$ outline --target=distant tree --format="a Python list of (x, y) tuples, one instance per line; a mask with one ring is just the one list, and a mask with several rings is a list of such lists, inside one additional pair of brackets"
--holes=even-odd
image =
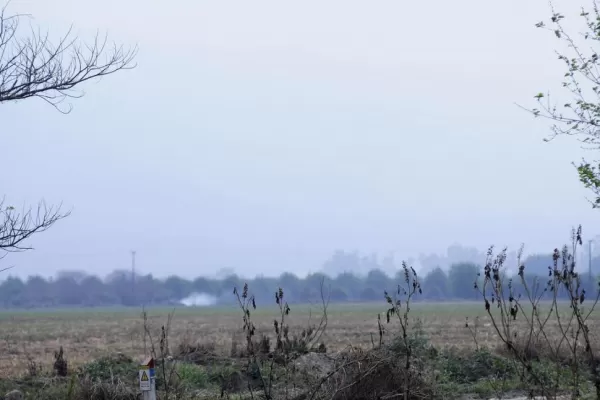
[[(122, 47), (113, 46), (109, 49), (106, 39), (97, 38), (90, 44), (81, 43), (70, 35), (70, 31), (55, 43), (50, 42), (49, 35), (34, 32), (28, 37), (21, 37), (19, 27), (24, 16), (19, 14), (9, 14), (5, 5), (0, 11), (0, 103), (22, 100), (35, 97), (42, 99), (64, 113), (70, 112), (71, 106), (61, 108), (62, 103), (68, 98), (82, 97), (75, 90), (84, 82), (134, 67), (133, 62), (137, 49), (126, 50)], [(69, 212), (61, 212), (60, 207), (48, 207), (42, 201), (36, 209), (28, 208), (19, 211), (2, 200), (0, 204), (0, 257), (7, 253), (32, 249), (24, 243), (33, 235), (47, 230), (58, 221), (68, 216)]]
[(242, 286), (243, 284), (241, 279), (235, 274), (233, 274), (226, 276), (221, 282), (221, 292), (228, 293), (233, 291), (233, 288)]
[(215, 288), (215, 284), (207, 278), (203, 277), (198, 277), (192, 282), (192, 287), (195, 292), (205, 293), (209, 294), (214, 295), (218, 294), (218, 288)]
[[(268, 305), (268, 306), (275, 305), (274, 300), (275, 293), (278, 287), (277, 281), (267, 277), (263, 276), (257, 276), (250, 284), (250, 291), (251, 295), (254, 295), (256, 301), (261, 303), (263, 306)], [(287, 296), (287, 290), (284, 288), (285, 291)]]
[(94, 276), (86, 276), (79, 282), (83, 299), (80, 303), (87, 306), (110, 304), (115, 300), (102, 281), (102, 280)]
[(383, 293), (380, 289), (379, 291), (371, 287), (366, 287), (368, 288), (363, 289), (360, 294), (360, 300), (369, 302), (372, 301), (381, 301), (383, 294)]
[(360, 262), (361, 265), (359, 269), (354, 271), (356, 271), (362, 273), (366, 271), (379, 270), (381, 270), (381, 266), (379, 263), (377, 254), (373, 253), (372, 253), (368, 256), (361, 257)]
[[(18, 278), (10, 277), (0, 284), (0, 305), (7, 307), (26, 307), (119, 305), (123, 306), (156, 305), (172, 304), (203, 287), (210, 285), (213, 289), (211, 294), (221, 298), (221, 302), (227, 302), (231, 293), (230, 284), (239, 277), (229, 276), (227, 281), (201, 277), (192, 281), (176, 276), (161, 280), (153, 278), (150, 274), (136, 276), (134, 298), (131, 271), (117, 270), (112, 273), (103, 281), (94, 276), (87, 276), (80, 280), (77, 275), (63, 274), (56, 279), (33, 276), (24, 281)], [(477, 298), (472, 284), (480, 268), (475, 264), (461, 263), (452, 266), (447, 275), (438, 267), (421, 279), (423, 290), (424, 300), (442, 301), (451, 298), (458, 298), (467, 300)], [(280, 282), (287, 281), (297, 288), (292, 303), (312, 303), (320, 301), (320, 295), (322, 274), (311, 274), (305, 279), (300, 279), (292, 274), (285, 274), (279, 278), (259, 277), (249, 282), (250, 290), (256, 294), (261, 307), (275, 307), (273, 288), (281, 286), (287, 294), (288, 290)], [(338, 302), (355, 301), (382, 302), (384, 288), (380, 286), (381, 271), (375, 270), (371, 275), (372, 282), (376, 282), (377, 286), (369, 286), (366, 278), (357, 277), (351, 274), (345, 274), (342, 281), (354, 283), (341, 288), (337, 280), (331, 281), (325, 278), (324, 289), (331, 301)], [(547, 273), (542, 275), (529, 273), (525, 268), (525, 279), (530, 290), (536, 287), (536, 281), (542, 292), (548, 277)], [(580, 276), (586, 292), (592, 292), (598, 280), (591, 280), (584, 272)], [(512, 275), (512, 285), (516, 295), (525, 295), (525, 288), (520, 284), (521, 279)], [(405, 280), (404, 273), (399, 273), (395, 279), (387, 278), (392, 290)], [(508, 293), (509, 276), (507, 271), (504, 291)], [(564, 298), (566, 294), (559, 291), (559, 297)]]
[(62, 270), (57, 273), (57, 277), (58, 279), (63, 278), (71, 278), (75, 280), (76, 282), (81, 283), (88, 275), (85, 271), (75, 270)]
[(366, 279), (366, 286), (376, 288), (382, 293), (386, 290), (390, 290), (397, 286), (398, 282), (394, 282), (389, 276), (379, 269), (373, 269), (368, 272)]
[(324, 263), (323, 267), (323, 271), (328, 274), (332, 276), (349, 271), (359, 271), (361, 267), (361, 261), (357, 252), (348, 253), (344, 251), (340, 250), (336, 250), (332, 256)]
[(428, 299), (441, 300), (445, 299), (450, 297), (450, 286), (448, 276), (439, 266), (431, 271), (424, 277), (422, 285), (424, 297)]
[(41, 276), (30, 276), (25, 284), (23, 288), (24, 293), (23, 294), (24, 303), (28, 304), (29, 306), (36, 307), (53, 306), (56, 300), (55, 292), (52, 285)]
[(448, 279), (450, 287), (450, 291), (453, 297), (461, 299), (476, 299), (477, 294), (474, 288), (474, 283), (477, 278), (477, 274), (480, 272), (481, 268), (477, 265), (473, 263), (459, 263), (451, 265), (448, 274)]
[(338, 287), (339, 288), (333, 288), (330, 293), (330, 301), (335, 302), (344, 302), (348, 301), (348, 296), (344, 290)]
[(171, 298), (174, 300), (179, 300), (183, 299), (187, 297), (193, 292), (192, 283), (187, 280), (175, 275), (171, 275), (166, 279), (164, 283), (164, 287), (171, 293)]
[(112, 292), (116, 297), (121, 305), (131, 306), (138, 305), (134, 295), (133, 287), (134, 283), (133, 278), (130, 271), (124, 270), (116, 270), (107, 276), (105, 283), (110, 286)]
[(534, 254), (529, 256), (524, 260), (524, 264), (526, 267), (526, 273), (532, 275), (547, 275), (549, 267), (553, 267), (553, 261), (552, 254)]
[(363, 286), (363, 280), (351, 273), (346, 272), (342, 274), (338, 275), (334, 281), (336, 287), (340, 288), (350, 295), (346, 295), (352, 298), (354, 294), (359, 294)]
[(302, 291), (303, 287), (302, 281), (295, 275), (290, 273), (283, 273), (278, 280), (278, 286), (286, 289), (286, 296), (290, 295), (289, 298), (298, 299)]
[(320, 286), (323, 281), (329, 282), (330, 280), (325, 274), (321, 273), (312, 273), (314, 274), (310, 274), (305, 278), (304, 283), (305, 287), (307, 287), (311, 289), (314, 293), (318, 293), (320, 289)]
[(397, 267), (393, 253), (391, 253), (384, 257), (381, 261), (381, 267), (383, 271), (387, 274), (393, 274), (397, 268)]
[(476, 247), (471, 247), (463, 246), (459, 244), (453, 244), (447, 248), (447, 260), (450, 265), (454, 263), (467, 262), (479, 264), (485, 263), (486, 255), (484, 252), (480, 252)]
[[(137, 275), (135, 278), (135, 288), (136, 302), (138, 305), (143, 304), (157, 304), (157, 292), (161, 292), (163, 286), (160, 281), (155, 280), (151, 273), (146, 275)], [(169, 297), (166, 294), (165, 297)]]
[(327, 287), (330, 283), (330, 280), (325, 274), (321, 273), (312, 273), (305, 278), (302, 283), (302, 288), (298, 296), (298, 301), (304, 303), (309, 303), (314, 302), (318, 300), (320, 295), (321, 284), (324, 283)]
[(447, 257), (441, 257), (437, 254), (433, 253), (427, 255), (423, 253), (419, 255), (419, 262), (424, 272), (428, 272), (440, 266), (447, 267)]
[(84, 300), (84, 294), (82, 288), (74, 278), (70, 277), (62, 277), (57, 279), (54, 283), (56, 290), (56, 294), (61, 305), (74, 306), (82, 305)]
[(24, 294), (25, 284), (20, 278), (16, 277), (9, 276), (5, 281), (0, 284), (0, 298), (5, 307), (22, 307), (25, 303), (24, 298)]

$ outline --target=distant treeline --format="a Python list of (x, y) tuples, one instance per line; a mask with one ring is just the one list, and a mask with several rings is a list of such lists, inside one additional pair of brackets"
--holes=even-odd
[[(245, 280), (233, 274), (223, 279), (214, 279), (203, 277), (189, 280), (174, 276), (159, 280), (149, 275), (132, 276), (131, 271), (116, 271), (103, 279), (76, 271), (61, 272), (56, 278), (46, 279), (40, 276), (32, 276), (25, 280), (9, 276), (0, 285), (0, 306), (10, 308), (96, 306), (130, 306), (179, 304), (182, 300), (200, 293), (211, 297), (218, 303), (232, 303), (234, 286), (240, 288), (247, 283), (258, 304), (271, 304), (274, 300), (274, 294), (278, 287), (284, 288), (287, 301), (300, 303), (319, 301), (321, 282), (325, 280), (325, 294), (330, 297), (330, 302), (364, 302), (383, 301), (383, 291), (394, 292), (399, 284), (405, 284), (405, 275), (400, 267), (393, 277), (378, 269), (373, 269), (364, 276), (358, 276), (348, 272), (331, 277), (321, 273), (313, 273), (302, 279), (290, 273), (284, 273), (279, 278), (263, 277)], [(481, 280), (482, 267), (474, 263), (465, 262), (451, 265), (447, 271), (436, 268), (419, 277), (423, 293), (416, 297), (414, 301), (477, 300), (481, 296), (474, 288), (475, 279)], [(531, 287), (543, 291), (548, 279), (548, 266), (553, 265), (550, 256), (534, 256), (526, 260), (525, 278)], [(597, 278), (582, 273), (581, 280), (588, 294), (597, 293), (598, 287)], [(515, 294), (525, 294), (519, 277), (512, 277), (512, 284)], [(508, 293), (508, 276), (504, 293)]]

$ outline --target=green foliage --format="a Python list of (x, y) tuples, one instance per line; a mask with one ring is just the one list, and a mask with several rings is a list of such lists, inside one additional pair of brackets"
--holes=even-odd
[[(551, 16), (547, 22), (543, 21), (537, 23), (536, 27), (548, 30), (558, 40), (567, 45), (567, 52), (558, 52), (558, 59), (564, 66), (565, 71), (561, 79), (561, 85), (569, 99), (552, 103), (550, 94), (538, 93), (534, 97), (539, 106), (529, 110), (535, 117), (541, 116), (553, 121), (552, 134), (548, 141), (560, 135), (575, 136), (589, 149), (597, 149), (600, 144), (600, 104), (598, 100), (600, 93), (600, 61), (597, 44), (600, 37), (600, 14), (594, 1), (590, 0), (588, 9), (583, 7), (579, 16), (584, 27), (584, 33), (575, 28), (572, 32), (567, 31), (564, 24), (565, 16), (551, 7)], [(595, 208), (600, 207), (600, 165), (598, 161), (590, 162), (583, 160), (580, 164), (575, 166), (582, 184), (594, 194), (594, 199), (590, 201)]]
[(103, 357), (84, 365), (80, 369), (79, 374), (84, 377), (87, 377), (93, 381), (112, 381), (117, 378), (127, 381), (131, 381), (136, 379), (138, 374), (138, 365), (132, 361), (127, 359), (121, 359), (113, 357)]
[(582, 163), (576, 166), (578, 173), (580, 181), (584, 186), (585, 188), (590, 190), (594, 193), (595, 197), (593, 201), (591, 201), (593, 207), (596, 208), (600, 207), (600, 162), (597, 166), (591, 164), (588, 162), (583, 161)]
[(449, 270), (448, 277), (451, 293), (456, 298), (462, 298), (475, 299), (477, 294), (474, 288), (474, 282), (481, 268), (475, 264), (471, 263), (458, 263), (452, 265)]
[(208, 368), (208, 379), (210, 383), (215, 385), (225, 392), (234, 392), (238, 391), (245, 386), (244, 378), (240, 369), (232, 365), (217, 365)]
[(396, 335), (392, 340), (389, 346), (390, 350), (396, 355), (404, 357), (407, 353), (407, 347), (411, 348), (411, 355), (418, 358), (424, 357), (428, 357), (435, 354), (434, 348), (430, 346), (429, 340), (424, 331), (420, 320), (417, 320), (406, 341), (405, 342), (401, 335)]
[(486, 349), (480, 349), (462, 356), (456, 349), (451, 348), (441, 352), (438, 358), (440, 369), (444, 371), (445, 379), (462, 384), (473, 383), (485, 378), (502, 379), (508, 379), (515, 378), (517, 373), (513, 363), (509, 360), (495, 355)]
[(427, 297), (435, 300), (439, 300), (449, 298), (451, 293), (451, 289), (449, 280), (448, 276), (441, 268), (437, 267), (426, 275), (423, 282), (424, 294)]
[(177, 365), (177, 373), (180, 379), (182, 384), (189, 388), (194, 388), (194, 389), (207, 387), (209, 383), (209, 377), (207, 371), (202, 367), (194, 364), (186, 363), (182, 363)]

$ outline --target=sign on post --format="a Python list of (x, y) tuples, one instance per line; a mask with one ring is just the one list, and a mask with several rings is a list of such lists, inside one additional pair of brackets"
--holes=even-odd
[(140, 365), (138, 374), (139, 380), (140, 389), (142, 392), (142, 400), (156, 400), (155, 372), (155, 364), (153, 358), (149, 357)]
[(151, 389), (150, 376), (149, 367), (145, 366), (140, 366), (139, 373), (140, 390), (143, 391), (150, 391)]

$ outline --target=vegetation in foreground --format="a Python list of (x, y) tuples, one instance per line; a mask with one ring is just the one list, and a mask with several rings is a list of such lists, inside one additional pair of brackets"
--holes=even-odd
[[(373, 331), (366, 346), (351, 344), (333, 350), (327, 340), (326, 333), (331, 326), (328, 289), (321, 283), (319, 308), (303, 326), (289, 324), (295, 306), (288, 304), (282, 287), (274, 292), (274, 310), (269, 331), (260, 328), (255, 323), (256, 302), (247, 285), (233, 290), (238, 304), (242, 335), (232, 342), (227, 355), (211, 342), (186, 338), (175, 339), (170, 335), (176, 323), (173, 312), (167, 315), (157, 328), (144, 310), (141, 320), (143, 353), (157, 359), (157, 381), (160, 398), (183, 399), (239, 398), (292, 399), (378, 399), (386, 398), (435, 399), (505, 397), (512, 394), (543, 395), (549, 398), (565, 395), (574, 398), (600, 398), (600, 375), (597, 352), (600, 343), (593, 334), (594, 312), (600, 291), (590, 294), (581, 286), (572, 255), (581, 243), (581, 233), (579, 229), (573, 233), (573, 247), (556, 250), (547, 283), (537, 282), (530, 288), (525, 279), (525, 265), (520, 266), (518, 275), (525, 289), (523, 293), (514, 292), (511, 279), (504, 277), (506, 252), (495, 254), (491, 249), (482, 275), (473, 277), (475, 288), (480, 294), (480, 306), (487, 318), (483, 326), (480, 317), (463, 320), (462, 331), (471, 337), (471, 346), (460, 347), (451, 341), (436, 344), (420, 319), (413, 315), (413, 302), (423, 292), (418, 276), (410, 266), (403, 264), (404, 279), (393, 293), (385, 292), (386, 310), (373, 319)], [(29, 398), (45, 399), (132, 399), (138, 397), (137, 360), (124, 353), (110, 353), (79, 365), (69, 363), (69, 353), (59, 346), (51, 369), (42, 369), (33, 357), (28, 359), (27, 370), (18, 378), (6, 378), (0, 382), (0, 390), (17, 390)], [(481, 337), (483, 327), (493, 336), (491, 341)], [(553, 293), (550, 301), (541, 302), (547, 292)], [(566, 303), (559, 301), (566, 296), (570, 300)]]
[[(321, 287), (321, 312), (300, 331), (289, 324), (291, 309), (281, 287), (275, 293), (276, 310), (270, 335), (257, 329), (253, 315), (257, 302), (246, 286), (234, 291), (242, 314), (243, 339), (232, 342), (231, 353), (226, 357), (209, 344), (184, 341), (171, 344), (172, 313), (155, 335), (147, 315), (143, 313), (143, 335), (143, 351), (158, 360), (158, 389), (162, 399), (200, 398), (385, 399), (397, 398), (412, 399), (458, 398), (467, 395), (503, 395), (515, 391), (552, 398), (565, 394), (573, 398), (600, 398), (600, 361), (592, 316), (599, 296), (591, 276), (585, 281), (576, 270), (573, 256), (581, 242), (581, 231), (573, 233), (573, 249), (554, 250), (546, 281), (526, 279), (524, 266), (519, 263), (517, 276), (513, 280), (505, 275), (506, 251), (495, 255), (491, 248), (481, 276), (474, 283), (489, 322), (496, 347), (484, 346), (479, 338), (479, 321), (465, 321), (464, 329), (472, 336), (474, 347), (470, 352), (451, 345), (436, 346), (411, 315), (411, 304), (422, 293), (421, 284), (414, 270), (404, 263), (399, 287), (384, 294), (388, 305), (386, 312), (378, 314), (376, 334), (370, 336), (371, 347), (351, 345), (332, 353), (325, 336), (329, 323), (327, 308), (330, 300)], [(1, 14), (0, 47), (10, 50), (1, 61), (0, 103), (39, 97), (58, 107), (61, 101), (72, 96), (71, 89), (87, 80), (124, 69), (130, 65), (133, 54), (116, 50), (105, 64), (98, 63), (105, 46), (90, 46), (88, 55), (70, 44), (53, 46), (42, 38), (22, 41), (16, 38), (19, 16), (7, 17)], [(60, 346), (55, 352), (51, 370), (44, 371), (33, 356), (27, 359), (27, 374), (17, 379), (4, 379), (0, 384), (10, 400), (25, 397), (40, 399), (138, 399), (135, 373), (136, 363), (125, 354), (111, 354), (73, 367), (68, 354)], [(585, 55), (561, 25), (562, 15), (553, 11), (551, 31), (559, 38), (563, 38), (575, 53), (575, 57), (559, 56), (568, 68), (563, 85), (575, 96), (575, 102), (567, 103), (560, 109), (542, 102), (544, 95), (539, 93), (540, 108), (531, 111), (537, 116), (545, 116), (567, 128), (555, 127), (554, 134), (584, 135), (584, 143), (598, 145), (598, 54)], [(22, 242), (37, 232), (45, 230), (67, 215), (40, 205), (37, 215), (30, 210), (20, 213), (1, 204), (0, 251), (26, 250)], [(598, 207), (599, 169), (596, 161), (578, 166), (580, 180), (597, 195), (592, 205)], [(595, 6), (593, 12), (582, 11), (588, 31), (583, 37), (597, 40), (600, 36), (600, 14)], [(70, 48), (71, 64), (63, 64), (63, 56)], [(592, 83), (582, 89), (578, 77)], [(566, 299), (568, 308), (559, 302)]]

